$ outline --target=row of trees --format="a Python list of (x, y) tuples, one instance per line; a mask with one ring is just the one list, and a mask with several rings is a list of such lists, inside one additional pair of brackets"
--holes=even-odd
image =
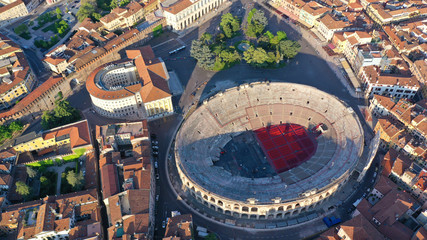
[(42, 125), (43, 129), (50, 129), (77, 121), (81, 119), (81, 117), (78, 111), (70, 105), (70, 103), (62, 98), (62, 93), (55, 102), (55, 108), (51, 111), (44, 111), (42, 117)]
[(13, 134), (22, 130), (23, 128), (23, 126), (21, 122), (19, 121), (14, 121), (8, 125), (2, 124), (4, 125), (0, 125), (0, 142), (2, 142), (7, 139), (10, 139), (13, 135)]
[(49, 41), (39, 40), (34, 40), (34, 45), (39, 48), (49, 49), (50, 48), (56, 44), (58, 41), (59, 43), (59, 37), (55, 34), (53, 37), (52, 35)]

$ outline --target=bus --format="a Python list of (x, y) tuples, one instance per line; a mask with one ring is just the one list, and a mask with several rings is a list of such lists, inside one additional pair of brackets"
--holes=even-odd
[(178, 48), (169, 52), (170, 55), (174, 54), (186, 48), (186, 46), (182, 46)]

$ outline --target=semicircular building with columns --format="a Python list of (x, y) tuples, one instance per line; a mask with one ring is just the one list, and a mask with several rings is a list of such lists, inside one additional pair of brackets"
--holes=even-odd
[(127, 59), (117, 61), (105, 64), (95, 69), (89, 76), (86, 82), (86, 87), (90, 95), (94, 109), (100, 115), (111, 118), (126, 119), (154, 119), (172, 114), (173, 113), (172, 96), (169, 89), (169, 76), (165, 64), (161, 58), (156, 58), (152, 49), (150, 46), (146, 46), (135, 50), (126, 50)]
[(353, 109), (335, 97), (313, 87), (297, 84), (273, 82), (258, 82), (243, 85), (229, 89), (205, 100), (183, 123), (176, 135), (174, 148), (176, 165), (182, 188), (187, 197), (191, 197), (210, 208), (218, 212), (238, 218), (257, 219), (279, 219), (309, 211), (333, 197), (347, 182), (359, 163), (364, 149), (364, 136), (361, 124)]

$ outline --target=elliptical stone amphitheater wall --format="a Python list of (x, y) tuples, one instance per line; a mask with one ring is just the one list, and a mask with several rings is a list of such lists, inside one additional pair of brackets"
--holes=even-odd
[[(188, 195), (218, 212), (239, 218), (262, 219), (280, 219), (310, 210), (332, 197), (339, 189), (345, 185), (358, 163), (363, 150), (363, 130), (357, 116), (351, 108), (335, 97), (312, 87), (297, 84), (258, 82), (229, 89), (208, 99), (186, 119), (176, 135), (175, 148), (175, 160), (182, 187)], [(317, 139), (318, 145), (316, 152), (309, 160), (294, 168), (272, 177), (257, 178), (252, 179), (234, 175), (212, 163), (219, 158), (221, 149), (234, 137), (245, 131), (253, 131), (265, 126), (292, 123), (311, 129), (322, 123), (329, 129)]]

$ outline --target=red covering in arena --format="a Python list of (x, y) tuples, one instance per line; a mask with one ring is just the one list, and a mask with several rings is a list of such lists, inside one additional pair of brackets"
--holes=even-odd
[(270, 163), (278, 174), (298, 166), (312, 157), (317, 149), (317, 142), (314, 137), (310, 135), (304, 127), (296, 124), (281, 124), (279, 125), (264, 127), (254, 131), (261, 146)]

